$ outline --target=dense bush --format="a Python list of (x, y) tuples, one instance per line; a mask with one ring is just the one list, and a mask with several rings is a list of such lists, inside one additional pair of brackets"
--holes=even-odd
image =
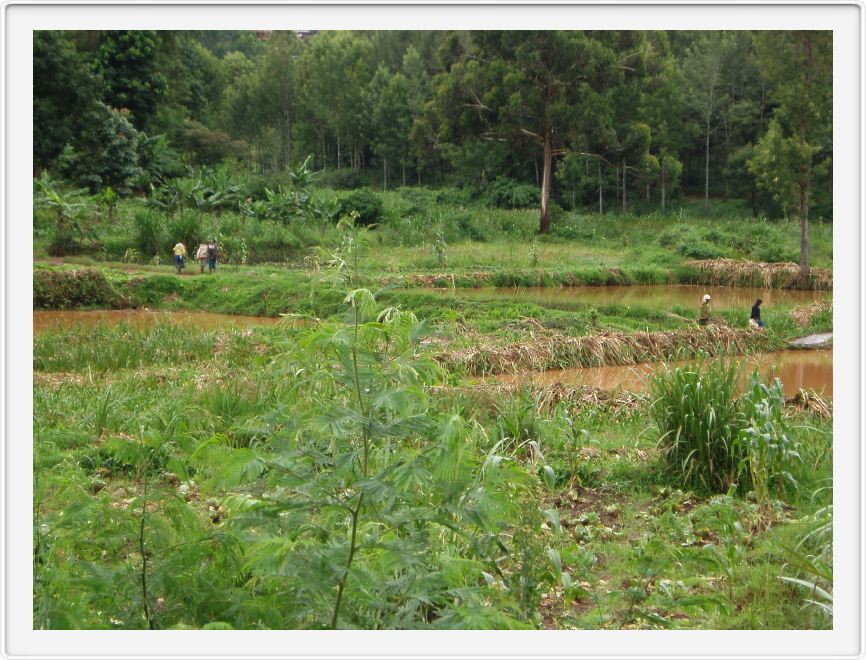
[(94, 269), (84, 268), (72, 270), (36, 267), (33, 273), (33, 308), (62, 309), (69, 309), (83, 306), (112, 307), (118, 303), (120, 297), (100, 271)]
[(358, 213), (356, 224), (363, 226), (368, 226), (379, 223), (383, 217), (384, 207), (381, 198), (374, 192), (367, 188), (363, 188), (354, 191), (341, 199), (340, 204), (340, 215), (347, 215), (354, 211)]
[(535, 186), (518, 182), (506, 177), (500, 177), (493, 181), (483, 197), (489, 205), (499, 208), (512, 209), (532, 208), (539, 206), (539, 189)]

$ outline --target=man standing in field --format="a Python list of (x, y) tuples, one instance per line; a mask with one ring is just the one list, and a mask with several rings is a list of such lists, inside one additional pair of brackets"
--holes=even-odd
[(698, 321), (699, 325), (705, 326), (708, 324), (710, 316), (710, 308), (709, 304), (712, 297), (708, 294), (705, 294), (701, 305), (699, 317)]

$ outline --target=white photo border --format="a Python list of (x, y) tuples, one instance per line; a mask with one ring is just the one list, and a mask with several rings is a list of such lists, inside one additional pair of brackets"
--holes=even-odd
[[(2, 272), (0, 276), (0, 304), (2, 451), (2, 587), (0, 653), (7, 658), (235, 658), (381, 658), (402, 657), (435, 658), (692, 657), (721, 658), (763, 657), (842, 658), (863, 657), (864, 569), (863, 409), (866, 404), (863, 388), (864, 273), (863, 268), (863, 47), (864, 7), (863, 2), (632, 2), (527, 4), (519, 2), (362, 3), (209, 3), (29, 2), (4, 1), (0, 25), (3, 43), (0, 118), (2, 125)], [(32, 31), (38, 29), (112, 29), (643, 29), (833, 29), (834, 35), (834, 387), (834, 619), (833, 631), (503, 631), (499, 632), (361, 631), (33, 631), (32, 626), (32, 96)]]

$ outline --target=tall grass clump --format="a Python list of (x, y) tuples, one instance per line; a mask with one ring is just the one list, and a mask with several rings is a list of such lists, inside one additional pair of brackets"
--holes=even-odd
[(738, 363), (723, 356), (712, 360), (705, 354), (700, 354), (681, 368), (666, 365), (651, 381), (652, 404), (651, 409), (652, 417), (661, 434), (659, 443), (669, 470), (683, 479), (685, 486), (723, 493), (737, 478), (739, 458), (733, 453), (742, 418), (737, 408), (737, 396), (742, 378), (742, 371)]
[(777, 379), (770, 385), (761, 382), (756, 372), (744, 383), (742, 363), (723, 356), (712, 359), (704, 352), (682, 367), (665, 367), (651, 379), (651, 416), (661, 434), (659, 442), (668, 470), (680, 477), (685, 485), (714, 492), (723, 492), (736, 485), (744, 492), (750, 485), (759, 504), (769, 510), (772, 495), (782, 498), (787, 490), (796, 493), (800, 487), (793, 473), (801, 460), (799, 443), (790, 435), (784, 413), (785, 402), (782, 383)]
[(162, 216), (159, 212), (146, 208), (139, 208), (134, 211), (133, 217), (135, 237), (135, 245), (142, 254), (147, 256), (158, 254), (163, 243), (164, 239), (164, 226)]

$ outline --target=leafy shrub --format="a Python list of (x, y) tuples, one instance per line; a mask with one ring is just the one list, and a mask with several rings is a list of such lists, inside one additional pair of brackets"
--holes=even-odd
[(119, 296), (100, 271), (86, 268), (71, 270), (62, 270), (43, 268), (35, 268), (33, 274), (33, 304), (35, 308), (64, 309), (87, 306), (112, 307), (119, 301)]
[(381, 198), (374, 192), (367, 188), (363, 188), (354, 191), (345, 197), (340, 201), (340, 215), (348, 215), (353, 211), (357, 212), (356, 224), (363, 226), (369, 226), (380, 222), (383, 216), (384, 207)]
[(779, 242), (773, 242), (761, 246), (752, 254), (758, 261), (774, 263), (787, 262), (799, 262), (798, 255), (786, 249), (784, 245)]
[(784, 484), (797, 488), (798, 484), (791, 471), (794, 464), (800, 461), (799, 445), (789, 437), (783, 415), (784, 403), (784, 394), (781, 381), (777, 378), (771, 386), (765, 385), (753, 374), (748, 392), (740, 400), (746, 423), (739, 431), (733, 450), (734, 454), (741, 456), (739, 469), (740, 473), (748, 472), (758, 501), (765, 504), (769, 502), (770, 489), (775, 486), (779, 495)]
[(659, 235), (658, 242), (660, 246), (669, 248), (694, 241), (696, 238), (694, 231), (690, 226), (683, 224), (675, 224), (664, 229)]
[(152, 210), (144, 208), (140, 208), (135, 210), (133, 217), (134, 223), (135, 241), (135, 245), (140, 252), (145, 255), (153, 255), (159, 252), (164, 239), (164, 229), (162, 215)]
[(684, 256), (694, 259), (713, 259), (722, 256), (723, 252), (719, 247), (702, 239), (695, 239), (682, 242), (677, 245), (677, 251)]
[(446, 188), (435, 192), (434, 199), (436, 203), (445, 205), (462, 206), (467, 206), (472, 204), (477, 198), (475, 191), (467, 188)]
[(539, 203), (539, 191), (537, 187), (529, 184), (521, 183), (506, 177), (498, 177), (489, 187), (484, 197), (488, 204), (497, 208), (513, 209), (538, 207)]

